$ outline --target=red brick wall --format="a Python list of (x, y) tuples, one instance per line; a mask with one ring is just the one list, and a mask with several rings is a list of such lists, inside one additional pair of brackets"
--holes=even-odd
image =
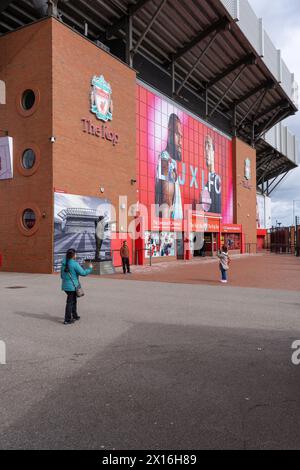
[[(0, 252), (2, 256), (2, 263), (1, 270), (26, 272), (50, 272), (52, 264), (52, 236), (53, 226), (52, 193), (52, 160), (51, 155), (52, 149), (49, 139), (52, 131), (51, 120), (52, 107), (51, 84), (51, 21), (43, 21), (8, 34), (0, 38), (0, 78), (6, 82), (6, 105), (0, 105), (0, 128), (8, 130), (9, 134), (14, 140), (14, 178), (10, 180), (0, 181)], [(23, 151), (33, 143), (40, 152), (40, 164), (35, 174), (31, 176), (24, 176), (20, 169), (20, 157)], [(40, 101), (35, 113), (27, 117), (22, 116), (18, 110), (17, 101), (26, 88), (33, 88), (40, 93)], [(19, 228), (21, 215), (20, 211), (27, 206), (34, 206), (40, 214), (38, 222), (39, 230), (33, 235), (28, 237), (23, 234)]]
[[(251, 147), (237, 138), (233, 139), (233, 177), (234, 199), (234, 223), (238, 224), (242, 224), (246, 244), (250, 244), (251, 252), (256, 252), (257, 235), (256, 230), (256, 151)], [(245, 160), (248, 158), (251, 162), (251, 178), (248, 182), (245, 177)]]
[[(53, 147), (54, 177), (54, 187), (69, 193), (100, 197), (111, 201), (118, 211), (118, 195), (128, 196), (128, 205), (136, 202), (136, 185), (131, 185), (131, 179), (136, 179), (136, 160), (135, 156), (136, 128), (135, 103), (136, 89), (136, 75), (134, 71), (115, 58), (100, 49), (57, 21), (52, 19), (53, 33), (53, 97), (54, 101), (53, 114), (53, 132), (56, 137), (56, 143)], [(104, 75), (105, 80), (109, 82), (112, 88), (113, 108), (113, 120), (106, 125), (119, 135), (119, 143), (113, 147), (111, 142), (83, 132), (82, 118), (88, 118), (98, 126), (102, 126), (102, 121), (98, 120), (94, 114), (90, 113), (90, 100), (91, 80), (94, 75)], [(104, 193), (100, 194), (100, 186), (105, 189)], [(121, 227), (117, 226), (117, 230), (121, 231)]]
[[(7, 105), (0, 105), (0, 128), (7, 129), (14, 140), (14, 180), (0, 181), (0, 251), (3, 259), (1, 269), (7, 271), (34, 272), (52, 272), (53, 262), (53, 188), (74, 194), (102, 197), (111, 200), (118, 212), (118, 194), (128, 196), (128, 205), (136, 203), (136, 186), (129, 181), (136, 178), (135, 140), (136, 136), (135, 106), (136, 78), (135, 72), (72, 30), (53, 19), (45, 19), (34, 24), (0, 38), (0, 78), (6, 82), (7, 94)], [(113, 121), (107, 126), (119, 135), (119, 143), (113, 147), (111, 142), (83, 132), (82, 117), (88, 118), (100, 127), (103, 123), (90, 113), (90, 85), (92, 77), (101, 73), (111, 85), (113, 92), (114, 110)], [(18, 111), (17, 99), (26, 88), (33, 88), (41, 96), (35, 114), (25, 117)], [(25, 176), (19, 164), (22, 151), (32, 144), (40, 155), (40, 165), (33, 175)], [(26, 236), (20, 227), (20, 211), (26, 206), (36, 209), (39, 217), (37, 231), (31, 236)], [(51, 144), (49, 139), (54, 134), (57, 143)], [(100, 187), (105, 188), (104, 194), (100, 194)]]

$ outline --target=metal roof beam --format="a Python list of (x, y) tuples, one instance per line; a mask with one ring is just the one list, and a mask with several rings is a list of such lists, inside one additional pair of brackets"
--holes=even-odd
[(19, 19), (15, 16), (11, 15), (9, 12), (5, 11), (3, 11), (2, 15), (4, 16), (2, 17), (10, 20), (17, 24), (19, 26), (23, 26), (24, 24), (24, 22)]
[(13, 10), (22, 16), (23, 16), (27, 19), (32, 22), (32, 21), (36, 21), (37, 18), (31, 15), (31, 14), (24, 10), (24, 8), (22, 9), (16, 5), (14, 4), (11, 5), (11, 10)]
[[(275, 110), (279, 108), (279, 107), (282, 108), (287, 109), (285, 108), (289, 105), (288, 104), (286, 100), (282, 100), (282, 101), (276, 103), (266, 109), (254, 117), (253, 123), (259, 120), (266, 115)], [(252, 122), (248, 122), (247, 124), (252, 124)]]
[(256, 59), (254, 55), (250, 54), (241, 59), (230, 66), (211, 80), (206, 84), (206, 88), (209, 89), (216, 84), (238, 69), (243, 66), (253, 65), (256, 64)]
[(253, 103), (248, 109), (246, 113), (243, 117), (239, 123), (237, 127), (237, 130), (239, 130), (242, 126), (244, 122), (253, 111), (257, 104), (264, 98), (266, 91), (267, 90), (263, 90), (263, 93), (259, 95), (258, 96), (256, 100)]
[(255, 88), (251, 90), (246, 94), (234, 102), (234, 106), (238, 106), (257, 94), (259, 92), (263, 90), (269, 90), (274, 88), (275, 87), (275, 83), (272, 81), (267, 81), (263, 83)]
[(257, 134), (255, 138), (256, 141), (260, 139), (263, 135), (265, 133), (279, 122), (288, 117), (291, 113), (290, 109), (286, 110), (286, 109), (281, 110), (280, 108), (272, 117), (263, 124), (257, 128)]
[[(289, 172), (291, 170), (289, 169), (288, 169), (277, 183), (272, 189), (269, 186), (268, 195), (272, 195), (271, 194), (285, 178)], [(275, 183), (281, 174), (277, 175), (274, 180), (271, 184), (271, 186)], [(284, 168), (280, 168), (280, 171), (284, 171), (285, 168), (286, 170), (286, 167), (282, 167)]]
[(256, 165), (257, 172), (261, 170), (263, 167), (268, 161), (271, 156), (274, 157), (276, 152), (274, 148), (273, 150), (269, 150), (262, 153), (257, 153), (257, 167)]
[(263, 182), (273, 160), (273, 155), (264, 163), (267, 163), (267, 165), (262, 174), (259, 178), (257, 184), (258, 185)]
[[(179, 86), (175, 93), (178, 96), (181, 90), (187, 82), (194, 72), (200, 63), (202, 59), (211, 47), (215, 41), (218, 34), (218, 31), (216, 30), (206, 46), (203, 50), (190, 70), (187, 74), (186, 76)], [(175, 65), (175, 59), (172, 63)]]
[(154, 14), (151, 19), (146, 28), (131, 51), (131, 53), (134, 55), (136, 53), (143, 41), (146, 36), (154, 23), (156, 19), (160, 13), (165, 4), (167, 0), (161, 0), (161, 1)]
[(211, 118), (216, 111), (223, 102), (226, 97), (239, 79), (243, 73), (247, 66), (245, 63), (234, 79), (230, 85), (223, 94), (222, 96), (209, 114), (209, 116), (207, 117)]
[(1, 13), (8, 7), (10, 3), (12, 3), (13, 0), (1, 0), (0, 7), (0, 13)]
[(127, 14), (124, 14), (122, 17), (109, 27), (107, 28), (106, 33), (106, 38), (109, 39), (117, 32), (127, 26), (128, 16), (133, 16), (150, 1), (148, 0), (138, 0), (136, 3), (129, 6)]
[(196, 35), (191, 41), (180, 48), (172, 55), (172, 59), (176, 61), (178, 59), (184, 55), (197, 45), (208, 37), (213, 33), (217, 31), (218, 32), (225, 29), (230, 26), (230, 21), (226, 18), (222, 18), (212, 24), (201, 32)]

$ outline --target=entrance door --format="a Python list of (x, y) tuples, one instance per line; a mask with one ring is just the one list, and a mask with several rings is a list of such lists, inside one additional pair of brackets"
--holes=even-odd
[(182, 236), (177, 238), (176, 241), (176, 247), (177, 259), (182, 260), (184, 260), (184, 244), (183, 233)]
[(204, 247), (206, 256), (213, 256), (213, 234), (211, 233), (205, 233), (204, 238)]

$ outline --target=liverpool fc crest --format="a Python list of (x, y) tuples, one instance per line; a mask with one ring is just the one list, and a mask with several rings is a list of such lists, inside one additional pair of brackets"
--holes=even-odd
[(112, 94), (112, 90), (110, 84), (106, 82), (102, 75), (98, 77), (96, 76), (93, 77), (91, 85), (92, 85), (91, 96), (91, 112), (95, 114), (99, 120), (106, 122), (112, 120), (113, 109)]

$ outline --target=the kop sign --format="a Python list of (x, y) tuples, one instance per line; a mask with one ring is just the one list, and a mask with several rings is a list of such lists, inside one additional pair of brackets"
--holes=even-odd
[(92, 122), (91, 119), (85, 117), (81, 119), (83, 126), (83, 132), (112, 142), (113, 146), (117, 145), (119, 142), (119, 134), (111, 130), (106, 123), (113, 120), (113, 110), (112, 89), (109, 83), (105, 80), (103, 75), (99, 76), (94, 76), (91, 81), (90, 102), (90, 112), (95, 115), (98, 120), (103, 121), (103, 125), (98, 125)]

